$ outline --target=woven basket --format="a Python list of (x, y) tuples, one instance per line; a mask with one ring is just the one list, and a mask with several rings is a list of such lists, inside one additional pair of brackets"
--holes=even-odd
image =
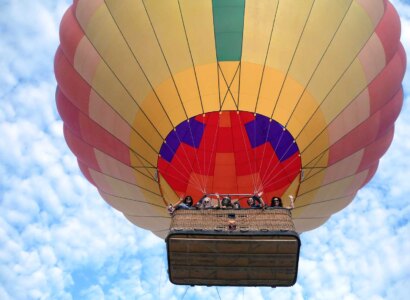
[(174, 212), (170, 229), (172, 231), (185, 231), (189, 230), (200, 231), (238, 231), (242, 232), (253, 231), (295, 231), (290, 210), (284, 208), (264, 209), (241, 209), (237, 210), (231, 209), (215, 209), (193, 210), (178, 210)]

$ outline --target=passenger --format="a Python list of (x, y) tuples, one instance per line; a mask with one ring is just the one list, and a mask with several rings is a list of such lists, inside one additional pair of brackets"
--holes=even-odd
[(176, 210), (181, 209), (191, 209), (193, 204), (193, 200), (191, 196), (190, 197), (189, 195), (184, 198), (180, 198), (180, 200), (174, 205), (173, 206)]
[(233, 204), (232, 203), (231, 198), (229, 196), (225, 196), (222, 200), (221, 204), (221, 208), (223, 209), (230, 208), (234, 208)]
[[(196, 208), (201, 209), (218, 208), (219, 206), (219, 194), (216, 194), (217, 198), (218, 199), (214, 200), (206, 194), (198, 201), (197, 205), (196, 203)], [(214, 202), (216, 201), (217, 203)]]
[(271, 203), (270, 207), (274, 207), (278, 208), (279, 207), (283, 207), (282, 201), (280, 197), (274, 197), (271, 199)]
[(170, 203), (167, 208), (169, 214), (172, 215), (174, 213), (175, 209), (171, 203)]
[[(271, 205), (269, 206), (276, 208), (282, 208), (283, 206), (283, 205), (282, 201), (280, 197), (273, 197), (271, 200)], [(285, 207), (285, 208), (290, 210), (294, 208), (294, 199), (293, 195), (289, 195), (290, 202), (290, 206)]]
[(233, 202), (233, 208), (236, 209), (241, 209), (240, 202), (237, 200)]
[(261, 196), (262, 194), (262, 192), (259, 193), (249, 198), (248, 198), (247, 202), (251, 209), (252, 208), (264, 208), (265, 206), (265, 204)]

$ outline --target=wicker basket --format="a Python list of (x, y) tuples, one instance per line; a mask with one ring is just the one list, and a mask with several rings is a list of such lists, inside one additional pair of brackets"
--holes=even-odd
[(215, 209), (193, 210), (178, 210), (174, 212), (170, 229), (172, 231), (185, 231), (189, 230), (200, 231), (225, 231), (229, 232), (270, 231), (295, 231), (290, 210), (283, 208), (272, 208), (264, 210), (258, 209), (241, 209), (237, 210), (231, 209)]

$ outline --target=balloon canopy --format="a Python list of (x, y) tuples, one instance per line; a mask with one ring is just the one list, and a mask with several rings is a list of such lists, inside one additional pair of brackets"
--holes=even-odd
[(331, 215), (347, 206), (358, 192), (374, 175), (380, 158), (392, 142), (395, 121), (401, 109), (403, 98), (401, 83), (407, 61), (400, 40), (400, 22), (397, 13), (388, 0), (254, 0), (169, 0), (165, 1), (143, 0), (76, 0), (63, 17), (60, 30), (61, 44), (55, 56), (55, 72), (58, 83), (56, 95), (58, 110), (64, 122), (64, 132), (67, 143), (77, 158), (82, 172), (110, 205), (119, 210), (132, 222), (164, 238), (168, 233), (170, 220), (165, 207), (186, 195), (191, 195), (196, 202), (204, 193), (247, 194), (262, 192), (266, 203), (274, 196), (283, 197), (285, 203), (288, 194), (295, 195), (294, 223), (298, 232), (314, 229), (323, 224)]

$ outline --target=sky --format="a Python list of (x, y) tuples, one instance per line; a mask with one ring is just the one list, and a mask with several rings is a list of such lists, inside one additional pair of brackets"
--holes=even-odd
[[(75, 158), (66, 145), (63, 135), (63, 124), (56, 110), (55, 99), (56, 82), (53, 71), (53, 58), (59, 43), (58, 28), (63, 13), (72, 2), (68, 0), (0, 0), (0, 299), (223, 299), (382, 299), (407, 300), (410, 290), (410, 161), (407, 156), (410, 151), (410, 75), (406, 75), (403, 82), (405, 97), (403, 109), (396, 123), (395, 137), (387, 154), (381, 159), (378, 171), (370, 183), (358, 193), (352, 204), (332, 217), (324, 226), (301, 235), (302, 243), (297, 284), (289, 288), (257, 288), (197, 287), (177, 286), (168, 282), (165, 242), (148, 231), (136, 227), (103, 201), (96, 190), (81, 174)], [(410, 1), (394, 0), (394, 4), (402, 19), (402, 43), (410, 54)]]

